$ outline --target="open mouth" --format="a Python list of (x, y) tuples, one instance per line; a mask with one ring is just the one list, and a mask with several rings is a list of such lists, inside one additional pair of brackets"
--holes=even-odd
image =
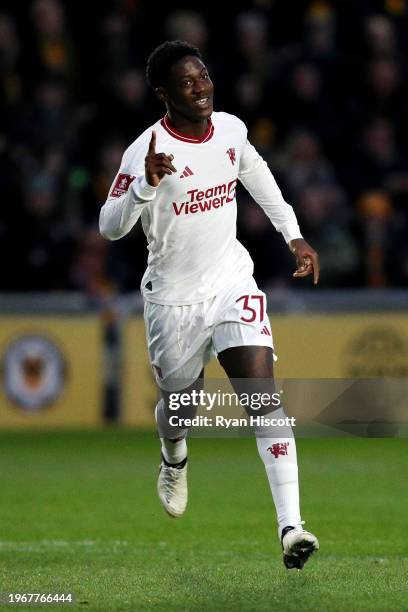
[(209, 96), (206, 96), (194, 101), (194, 104), (200, 107), (202, 107), (206, 106), (209, 102), (210, 99)]

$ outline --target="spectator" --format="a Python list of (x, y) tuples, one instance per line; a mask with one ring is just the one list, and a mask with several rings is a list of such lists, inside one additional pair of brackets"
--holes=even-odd
[(310, 132), (302, 130), (294, 133), (289, 140), (286, 156), (281, 160), (283, 182), (289, 198), (292, 201), (296, 201), (304, 189), (311, 185), (317, 185), (327, 187), (334, 185), (336, 181), (333, 170), (329, 162), (322, 156), (319, 143), (316, 137)]
[[(0, 282), (2, 290), (44, 290), (79, 289), (93, 293), (110, 286), (125, 291), (137, 289), (145, 265), (146, 249), (140, 224), (127, 239), (101, 247), (94, 233), (97, 216), (125, 147), (159, 116), (162, 110), (146, 86), (144, 75), (146, 56), (164, 38), (182, 38), (202, 48), (217, 86), (216, 105), (240, 116), (248, 125), (250, 137), (277, 175), (286, 199), (295, 206), (307, 238), (320, 249), (323, 265), (322, 283), (328, 286), (403, 286), (408, 280), (408, 253), (406, 248), (408, 180), (408, 134), (406, 70), (408, 47), (406, 35), (408, 12), (402, 3), (376, 3), (340, 3), (317, 0), (292, 5), (284, 0), (257, 2), (249, 9), (243, 6), (225, 21), (211, 9), (202, 6), (199, 11), (170, 6), (163, 7), (161, 24), (156, 21), (155, 7), (142, 0), (107, 0), (91, 13), (85, 13), (80, 5), (63, 0), (31, 0), (28, 11), (19, 3), (9, 3), (11, 10), (0, 13), (0, 188), (4, 201), (14, 203), (0, 209), (0, 249), (4, 259), (11, 256), (16, 268), (6, 268)], [(265, 287), (290, 284), (291, 261), (267, 220), (246, 195), (239, 206), (239, 233), (254, 257), (258, 278)], [(368, 249), (377, 263), (374, 270), (366, 259)]]
[(15, 28), (14, 21), (6, 13), (0, 13), (0, 111), (3, 118), (9, 109), (20, 102), (22, 93), (22, 85), (19, 70), (20, 44)]
[(297, 209), (300, 222), (305, 239), (315, 244), (320, 257), (324, 263), (322, 267), (321, 282), (322, 286), (331, 287), (341, 287), (349, 284), (353, 285), (357, 283), (360, 263), (357, 245), (349, 226), (349, 220), (342, 210), (343, 205), (341, 192), (335, 187), (321, 186), (308, 186), (301, 192)]
[(66, 21), (64, 6), (60, 0), (34, 0), (31, 9), (31, 14), (33, 29), (33, 39), (29, 49), (27, 47), (25, 52), (26, 66), (25, 77), (27, 84), (33, 87), (38, 79), (53, 77), (62, 77), (69, 85), (70, 92), (75, 90), (75, 80), (76, 66), (74, 46)]

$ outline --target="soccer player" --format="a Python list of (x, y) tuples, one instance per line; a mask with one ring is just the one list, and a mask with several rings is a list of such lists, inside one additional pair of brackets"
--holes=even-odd
[[(107, 239), (116, 240), (129, 233), (140, 217), (148, 245), (148, 266), (141, 283), (145, 306), (144, 313), (149, 357), (162, 397), (156, 408), (156, 420), (161, 443), (161, 466), (158, 482), (159, 498), (166, 511), (174, 517), (182, 516), (187, 504), (187, 429), (170, 424), (169, 394), (201, 387), (206, 363), (214, 352), (231, 381), (246, 379), (253, 390), (258, 383), (265, 391), (265, 382), (273, 394), (273, 342), (264, 293), (259, 290), (253, 278), (253, 263), (247, 251), (236, 239), (237, 206), (235, 191), (238, 179), (265, 212), (278, 232), (282, 234), (297, 262), (296, 278), (313, 275), (315, 285), (319, 277), (318, 255), (303, 239), (292, 207), (286, 203), (267, 165), (247, 139), (247, 129), (243, 122), (233, 115), (213, 111), (213, 84), (198, 49), (182, 41), (163, 43), (153, 51), (147, 62), (147, 81), (166, 108), (165, 116), (139, 136), (124, 153), (122, 163), (100, 215), (100, 231)], [(303, 529), (299, 505), (298, 474), (296, 447), (291, 428), (279, 428), (279, 435), (263, 428), (255, 428), (258, 451), (265, 466), (276, 510), (284, 563), (287, 568), (302, 568), (309, 556), (319, 548), (317, 537)], [(272, 414), (277, 418), (285, 417), (280, 405)]]

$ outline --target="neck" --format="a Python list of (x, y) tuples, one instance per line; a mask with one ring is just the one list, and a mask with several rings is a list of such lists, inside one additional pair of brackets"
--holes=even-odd
[(182, 116), (172, 109), (167, 109), (167, 114), (170, 121), (173, 126), (180, 132), (187, 135), (199, 138), (203, 136), (206, 132), (208, 128), (208, 119), (206, 118), (195, 121), (190, 120)]

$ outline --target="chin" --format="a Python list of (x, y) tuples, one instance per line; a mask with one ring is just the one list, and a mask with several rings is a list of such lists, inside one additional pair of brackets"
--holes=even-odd
[(199, 121), (205, 119), (209, 119), (211, 116), (213, 112), (213, 107), (211, 104), (211, 107), (207, 109), (203, 109), (200, 111), (196, 113), (196, 120)]

